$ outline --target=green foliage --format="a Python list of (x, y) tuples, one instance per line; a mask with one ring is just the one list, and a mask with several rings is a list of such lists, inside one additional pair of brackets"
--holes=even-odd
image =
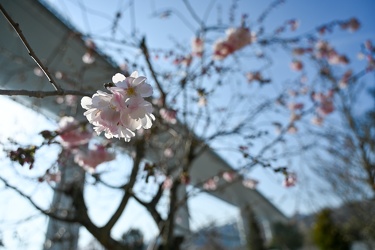
[(337, 226), (334, 222), (332, 218), (332, 211), (328, 209), (324, 209), (317, 215), (315, 225), (312, 232), (312, 236), (313, 240), (317, 247), (321, 250), (350, 250), (350, 242), (345, 237), (341, 228)]
[(299, 231), (296, 225), (292, 224), (286, 224), (277, 222), (279, 223), (273, 223), (272, 228), (273, 236), (272, 241), (270, 245), (270, 247), (280, 249), (287, 249), (292, 250), (299, 249), (303, 244), (303, 235)]

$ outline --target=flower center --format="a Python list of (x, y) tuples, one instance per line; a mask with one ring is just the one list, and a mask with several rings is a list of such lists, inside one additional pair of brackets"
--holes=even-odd
[(126, 92), (127, 92), (127, 95), (130, 96), (135, 96), (136, 95), (136, 91), (134, 87), (129, 87)]

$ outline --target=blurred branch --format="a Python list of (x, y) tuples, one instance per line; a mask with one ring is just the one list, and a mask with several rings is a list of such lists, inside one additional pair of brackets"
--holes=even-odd
[(21, 90), (6, 90), (0, 89), (0, 95), (17, 96), (15, 95), (22, 96), (26, 96), (39, 98), (43, 98), (49, 96), (61, 96), (66, 95), (85, 96), (90, 96), (93, 94), (91, 93), (86, 93), (82, 91), (70, 90), (66, 90), (62, 89), (54, 91), (41, 91)]
[(146, 61), (148, 67), (151, 73), (157, 87), (160, 93), (163, 104), (164, 106), (166, 98), (166, 94), (161, 85), (158, 79), (152, 64), (150, 60), (149, 53), (146, 43), (146, 41), (145, 37), (143, 37), (140, 44), (140, 47), (142, 51)]
[(142, 160), (144, 153), (144, 140), (140, 140), (136, 142), (136, 154), (133, 161), (133, 166), (129, 181), (127, 185), (126, 184), (124, 190), (125, 192), (121, 201), (117, 209), (105, 226), (101, 227), (107, 232), (111, 232), (110, 231), (116, 223), (121, 216), (129, 200), (132, 196), (132, 190), (135, 183), (139, 168), (141, 160)]
[(24, 193), (16, 187), (10, 184), (9, 183), (8, 181), (1, 177), (0, 178), (0, 179), (4, 184), (7, 187), (11, 189), (30, 202), (34, 208), (41, 212), (43, 214), (57, 220), (68, 222), (77, 222), (77, 218), (61, 217), (57, 215), (51, 211), (45, 210), (42, 208), (32, 200), (32, 198)]
[(26, 39), (21, 30), (18, 23), (14, 22), (14, 21), (6, 11), (0, 3), (0, 10), (9, 23), (13, 28), (19, 37), (26, 48), (30, 57), (31, 57), (43, 72), (48, 79), (48, 80), (52, 85), (55, 88), (56, 92), (61, 92), (63, 91), (60, 85), (57, 84), (49, 72), (47, 68), (43, 64), (39, 58), (38, 58)]

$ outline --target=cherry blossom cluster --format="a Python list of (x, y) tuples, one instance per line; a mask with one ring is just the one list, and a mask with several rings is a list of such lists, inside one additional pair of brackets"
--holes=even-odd
[(153, 109), (152, 104), (144, 99), (151, 96), (153, 92), (151, 85), (147, 84), (145, 76), (138, 76), (138, 72), (134, 71), (128, 78), (119, 73), (113, 76), (112, 80), (115, 85), (114, 87), (108, 87), (109, 93), (99, 91), (91, 97), (83, 97), (81, 101), (81, 106), (87, 110), (84, 114), (89, 122), (94, 125), (94, 129), (99, 136), (103, 131), (106, 138), (124, 138), (125, 141), (130, 141), (135, 135), (135, 131), (142, 128), (147, 129), (151, 128), (152, 122), (155, 118), (152, 113)]
[(92, 149), (85, 150), (87, 151), (77, 150), (75, 152), (74, 161), (80, 166), (84, 168), (86, 170), (91, 173), (95, 172), (97, 166), (102, 163), (115, 159), (115, 154), (108, 152), (105, 146), (96, 144)]
[(222, 60), (228, 56), (236, 51), (241, 49), (247, 45), (253, 43), (256, 39), (256, 35), (251, 33), (249, 29), (247, 28), (242, 27), (238, 28), (231, 28), (226, 31), (226, 37), (223, 39), (218, 39), (213, 46), (213, 58), (216, 60)]
[[(110, 161), (114, 159), (115, 155), (112, 153), (108, 152), (105, 146), (96, 144), (94, 147), (89, 149), (88, 145), (90, 141), (93, 136), (93, 131), (87, 128), (72, 117), (61, 117), (59, 124), (59, 128), (56, 133), (59, 135), (61, 140), (61, 144), (65, 149), (70, 151), (74, 156), (74, 162), (76, 163), (87, 171), (91, 173), (95, 172), (97, 166), (104, 162)], [(42, 179), (49, 180), (51, 173), (48, 173), (46, 178)]]

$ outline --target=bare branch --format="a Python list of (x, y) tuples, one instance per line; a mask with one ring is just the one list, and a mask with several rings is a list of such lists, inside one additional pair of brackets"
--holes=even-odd
[(91, 93), (87, 93), (82, 91), (70, 90), (66, 90), (62, 89), (54, 91), (41, 91), (21, 90), (6, 90), (0, 89), (0, 95), (17, 96), (27, 96), (31, 97), (42, 98), (50, 96), (74, 95), (77, 96), (90, 96), (93, 94)]
[(145, 38), (143, 38), (140, 44), (140, 47), (142, 51), (149, 69), (155, 82), (158, 89), (160, 93), (163, 104), (165, 104), (166, 94), (161, 85), (157, 77), (154, 69), (151, 63), (148, 50), (146, 43)]
[(78, 222), (76, 218), (63, 217), (59, 216), (51, 211), (45, 210), (33, 201), (32, 198), (24, 193), (16, 187), (10, 184), (9, 183), (8, 181), (1, 177), (0, 176), (0, 180), (5, 184), (5, 186), (11, 189), (30, 202), (34, 208), (41, 212), (43, 214), (57, 220), (68, 222)]
[(143, 140), (141, 140), (136, 142), (136, 155), (134, 158), (133, 162), (133, 166), (131, 174), (130, 179), (127, 185), (125, 185), (125, 192), (121, 201), (120, 204), (115, 212), (105, 226), (101, 227), (106, 231), (109, 232), (113, 227), (121, 216), (129, 200), (132, 196), (132, 190), (135, 183), (139, 168), (140, 163), (143, 157), (144, 151), (144, 147), (143, 149), (144, 144)]
[(15, 22), (6, 11), (0, 3), (0, 10), (9, 23), (13, 28), (23, 43), (27, 50), (29, 55), (35, 62), (43, 72), (57, 92), (61, 92), (62, 90), (61, 86), (57, 84), (48, 70), (43, 64), (39, 58), (38, 58), (26, 39), (21, 30), (18, 23)]

